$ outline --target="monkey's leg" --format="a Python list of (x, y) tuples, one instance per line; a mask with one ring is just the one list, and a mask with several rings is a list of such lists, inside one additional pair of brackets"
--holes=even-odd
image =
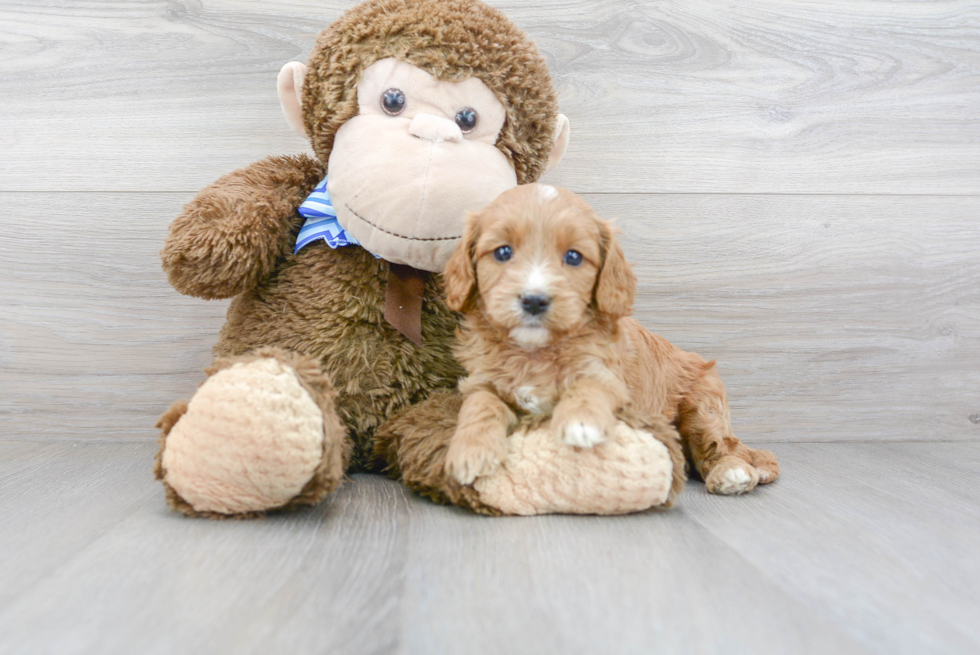
[(381, 427), (376, 435), (375, 454), (387, 464), (388, 472), (418, 493), (440, 503), (456, 504), (484, 514), (513, 514), (528, 515), (552, 513), (597, 514), (619, 514), (645, 510), (656, 506), (669, 507), (684, 485), (684, 462), (677, 432), (667, 420), (659, 419), (634, 428), (620, 421), (607, 442), (592, 448), (575, 448), (560, 442), (547, 425), (531, 431), (521, 428), (508, 438), (508, 454), (503, 466), (491, 474), (478, 478), (472, 486), (461, 486), (444, 468), (463, 398), (456, 392), (442, 391), (398, 414)]
[(779, 467), (774, 455), (770, 451), (752, 449), (744, 445), (732, 432), (729, 407), (724, 387), (715, 368), (711, 367), (701, 375), (681, 404), (678, 427), (694, 466), (704, 481), (710, 493), (730, 495), (746, 493), (759, 484), (770, 483), (778, 477)]
[(218, 360), (207, 371), (209, 376), (189, 402), (178, 401), (158, 420), (160, 449), (156, 459), (155, 476), (163, 482), (170, 506), (186, 515), (241, 518), (258, 516), (269, 510), (316, 504), (340, 485), (349, 458), (350, 442), (333, 406), (336, 395), (329, 380), (311, 359), (275, 348), (264, 348), (245, 356)]
[(377, 467), (382, 468), (394, 479), (398, 479), (419, 494), (441, 504), (456, 504), (480, 513), (495, 515), (502, 512), (481, 502), (478, 494), (472, 487), (460, 485), (446, 470), (447, 454), (457, 427), (457, 420), (464, 398), (459, 392), (445, 390), (436, 392), (427, 399), (398, 413), (378, 429), (375, 439), (375, 456)]

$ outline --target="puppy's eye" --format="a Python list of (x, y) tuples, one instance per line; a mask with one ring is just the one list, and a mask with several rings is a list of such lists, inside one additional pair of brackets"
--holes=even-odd
[(563, 261), (564, 263), (574, 267), (577, 267), (582, 264), (583, 260), (583, 256), (578, 251), (572, 250), (568, 250), (565, 254)]
[(402, 91), (396, 88), (390, 88), (383, 93), (381, 100), (383, 110), (388, 114), (394, 116), (399, 114), (405, 109), (407, 102), (405, 95)]
[(493, 255), (495, 260), (499, 262), (505, 262), (511, 259), (513, 254), (511, 246), (504, 245), (497, 248), (493, 251)]
[(478, 121), (478, 116), (476, 110), (468, 107), (461, 110), (456, 114), (455, 119), (456, 124), (458, 125), (462, 132), (466, 133), (470, 132), (475, 128)]

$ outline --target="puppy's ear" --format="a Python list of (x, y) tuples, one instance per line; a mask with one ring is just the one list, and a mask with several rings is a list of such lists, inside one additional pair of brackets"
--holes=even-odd
[(631, 313), (636, 291), (636, 277), (615, 237), (617, 231), (605, 221), (599, 220), (602, 248), (604, 255), (595, 290), (595, 300), (598, 311), (613, 319), (617, 319)]
[(448, 262), (443, 273), (446, 295), (447, 306), (454, 311), (469, 311), (472, 307), (472, 302), (476, 284), (476, 276), (474, 256), (475, 245), (479, 235), (481, 216), (479, 212), (470, 212), (467, 217), (466, 227), (460, 244)]

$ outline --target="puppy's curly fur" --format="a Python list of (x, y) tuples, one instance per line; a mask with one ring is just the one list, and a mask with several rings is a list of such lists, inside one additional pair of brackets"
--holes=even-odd
[(676, 424), (686, 451), (711, 493), (737, 494), (777, 479), (779, 468), (771, 452), (747, 448), (732, 434), (727, 397), (714, 363), (683, 351), (629, 319), (637, 282), (609, 223), (599, 218), (585, 201), (567, 190), (535, 183), (507, 191), (486, 209), (470, 214), (463, 242), (448, 264), (444, 275), (449, 307), (465, 313), (455, 354), (470, 374), (459, 385), (465, 397), (446, 460), (447, 472), (463, 485), (495, 470), (505, 458), (507, 433), (527, 414), (550, 417), (552, 432), (570, 446), (591, 447), (606, 440), (624, 413), (651, 421), (663, 416)]

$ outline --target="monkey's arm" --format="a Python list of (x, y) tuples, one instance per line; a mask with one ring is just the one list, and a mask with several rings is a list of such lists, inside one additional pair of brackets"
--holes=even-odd
[(208, 299), (231, 297), (254, 287), (273, 270), (278, 259), (287, 255), (293, 247), (295, 235), (304, 220), (295, 211), (325, 175), (324, 166), (317, 160), (305, 155), (267, 158), (224, 176), (203, 190), (188, 204), (170, 226), (169, 234), (161, 254), (163, 267), (172, 286), (181, 293)]

